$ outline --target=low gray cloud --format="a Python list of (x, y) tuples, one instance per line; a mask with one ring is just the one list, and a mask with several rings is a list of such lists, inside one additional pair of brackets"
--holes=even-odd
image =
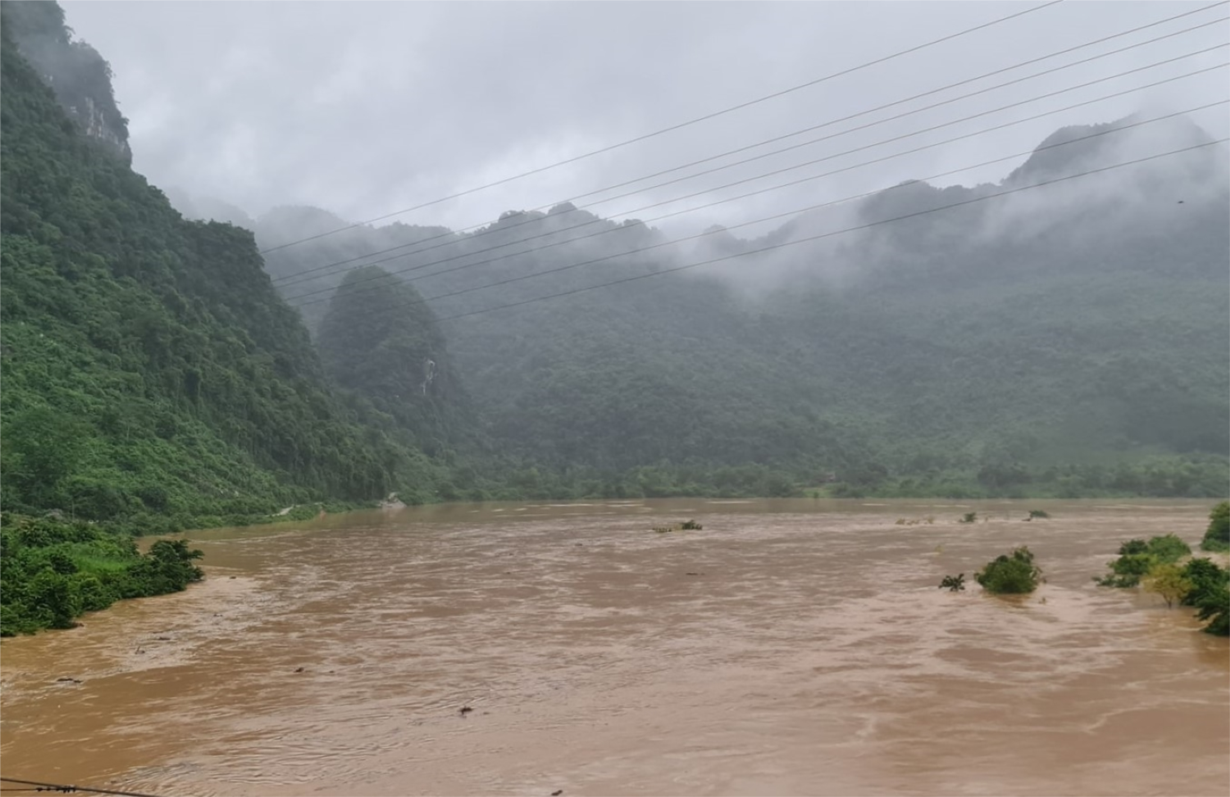
[[(135, 167), (154, 183), (232, 202), (256, 216), (280, 204), (313, 204), (358, 221), (488, 183), (844, 69), (1031, 6), (1019, 3), (652, 3), (644, 2), (502, 3), (65, 2), (68, 24), (112, 63), (120, 108), (129, 119)], [(692, 127), (397, 218), (403, 222), (464, 227), (489, 222), (505, 210), (545, 205), (706, 156), (831, 120), (1206, 5), (1175, 2), (1069, 2)], [(850, 155), (841, 152), (1222, 43), (1228, 26), (1220, 24), (716, 174), (654, 190), (641, 187), (637, 195), (592, 206), (599, 215), (654, 217), (810, 174), (818, 174), (1225, 62), (1226, 48)], [(1164, 112), (1226, 98), (1225, 69), (950, 144), (673, 219), (668, 228), (683, 231), (748, 220), (1028, 150), (1061, 125), (1103, 122), (1146, 108)], [(1225, 9), (1213, 10), (786, 142), (795, 143), (1225, 16)], [(999, 180), (1024, 157), (938, 180), (939, 185)], [(827, 156), (829, 161), (727, 190), (725, 183)], [(1212, 134), (1227, 135), (1227, 113), (1224, 105), (1195, 117)], [(640, 212), (635, 209), (695, 192), (704, 196)], [(597, 194), (576, 203), (584, 207), (611, 194)]]

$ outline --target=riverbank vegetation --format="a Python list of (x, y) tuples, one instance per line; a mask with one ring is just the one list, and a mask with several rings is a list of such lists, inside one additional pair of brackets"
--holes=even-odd
[[(1127, 589), (1140, 586), (1146, 591), (1161, 597), (1168, 608), (1178, 605), (1196, 608), (1198, 619), (1208, 622), (1204, 629), (1207, 633), (1223, 636), (1230, 635), (1230, 569), (1208, 558), (1193, 557), (1180, 564), (1183, 559), (1191, 556), (1191, 548), (1174, 534), (1153, 537), (1147, 541), (1136, 539), (1123, 543), (1119, 549), (1119, 557), (1108, 563), (1109, 574), (1100, 578), (1094, 577), (1099, 586)], [(1213, 523), (1218, 521), (1221, 504), (1212, 511)]]
[(0, 636), (11, 636), (47, 628), (65, 629), (74, 627), (81, 614), (106, 608), (117, 600), (176, 592), (203, 577), (202, 570), (193, 563), (202, 553), (189, 548), (185, 540), (157, 540), (146, 554), (140, 554), (133, 539), (82, 521), (70, 522), (6, 515), (0, 531)]

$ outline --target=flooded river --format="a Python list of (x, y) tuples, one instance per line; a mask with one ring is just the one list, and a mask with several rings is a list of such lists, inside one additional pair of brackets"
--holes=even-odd
[[(876, 502), (675, 500), (581, 505), (460, 505), (334, 516), (306, 524), (193, 533), (208, 579), (182, 594), (132, 601), (87, 617), (83, 628), (9, 640), (0, 644), (0, 751), (4, 776), (178, 795), (565, 795), (1221, 795), (1230, 794), (1230, 649), (1226, 640), (1203, 635), (1188, 609), (1169, 610), (1151, 596), (1093, 586), (1122, 540), (1174, 531), (1194, 546), (1206, 525), (1210, 502)], [(989, 558), (1028, 543), (1048, 579), (1036, 594), (1019, 600), (985, 596), (971, 577)], [(971, 585), (963, 594), (936, 589), (941, 577), (962, 571)], [(693, 518), (704, 530), (657, 534), (650, 527)], [(1030, 507), (1048, 509), (1053, 519), (1021, 522)], [(955, 522), (972, 509), (981, 513), (974, 525)]]

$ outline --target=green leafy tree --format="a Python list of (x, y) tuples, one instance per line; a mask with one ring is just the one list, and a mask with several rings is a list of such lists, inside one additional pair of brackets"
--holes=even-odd
[(39, 622), (50, 628), (57, 629), (67, 629), (75, 627), (75, 618), (79, 616), (82, 610), (82, 605), (74, 590), (70, 577), (49, 568), (40, 571), (32, 578), (26, 589), (26, 604), (33, 607)]
[(1201, 544), (1202, 549), (1209, 551), (1223, 551), (1230, 550), (1230, 501), (1223, 501), (1215, 506), (1210, 514), (1210, 523), (1206, 531)]
[(1130, 540), (1120, 545), (1118, 558), (1107, 564), (1112, 573), (1100, 579), (1093, 579), (1101, 586), (1124, 588), (1136, 587), (1156, 566), (1164, 564), (1169, 565), (1190, 554), (1190, 547), (1175, 535), (1170, 534), (1162, 536), (1156, 536), (1147, 541), (1141, 540)]
[(1212, 560), (1204, 558), (1193, 558), (1184, 566), (1182, 574), (1185, 579), (1191, 583), (1191, 589), (1182, 599), (1182, 604), (1188, 606), (1195, 606), (1207, 596), (1216, 593), (1219, 589), (1230, 586), (1230, 569), (1222, 567)]
[(7, 481), (18, 489), (21, 495), (36, 506), (54, 503), (59, 495), (57, 488), (77, 467), (85, 450), (85, 443), (89, 438), (89, 431), (83, 421), (47, 406), (38, 406), (16, 413), (4, 423), (4, 456), (12, 461), (5, 474)]
[(1042, 576), (1041, 569), (1034, 564), (1034, 556), (1027, 547), (1021, 546), (1007, 555), (1001, 555), (975, 574), (975, 579), (986, 591), (997, 594), (1018, 594), (1034, 592)]
[(1198, 619), (1209, 622), (1204, 631), (1211, 634), (1221, 636), (1230, 636), (1230, 588), (1223, 584), (1220, 588), (1216, 588), (1203, 595), (1196, 603), (1198, 610), (1197, 615)]
[(1170, 564), (1175, 562), (1191, 553), (1190, 547), (1182, 540), (1172, 533), (1162, 536), (1155, 536), (1148, 541), (1148, 553), (1155, 557), (1158, 562)]
[(1164, 600), (1168, 608), (1181, 601), (1192, 589), (1193, 583), (1184, 576), (1183, 569), (1172, 563), (1158, 563), (1151, 568), (1143, 580), (1143, 586), (1146, 592), (1158, 595)]

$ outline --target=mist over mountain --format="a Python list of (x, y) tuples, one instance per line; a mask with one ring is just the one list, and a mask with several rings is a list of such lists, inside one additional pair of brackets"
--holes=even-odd
[(86, 42), (74, 39), (72, 31), (66, 26), (63, 9), (55, 2), (14, 2), (9, 4), (5, 19), (11, 42), (55, 94), (56, 99), (87, 139), (98, 144), (119, 157), (126, 164), (131, 164), (132, 154), (128, 140), (128, 121), (120, 112), (112, 91), (110, 66), (96, 50)]
[[(548, 214), (508, 212), (494, 224), (466, 234), (399, 224), (354, 229), (265, 256), (278, 289), (314, 329), (326, 298), (349, 270), (371, 262), (413, 284), (441, 318), (461, 376), (490, 432), (503, 446), (543, 462), (619, 469), (656, 462), (793, 463), (811, 473), (860, 474), (857, 479), (948, 479), (976, 473), (985, 487), (1019, 489), (1068, 465), (1125, 467), (1165, 456), (1186, 456), (1209, 490), (1224, 474), (1228, 385), (1228, 199), (1225, 148), (1209, 146), (1116, 169), (1116, 165), (1210, 142), (1209, 136), (1184, 117), (1148, 124), (1130, 116), (1104, 125), (1058, 129), (999, 184), (938, 187), (912, 180), (857, 201), (804, 213), (758, 239), (744, 239), (723, 228), (675, 246), (661, 229), (603, 220), (567, 205)], [(255, 229), (263, 248), (347, 225), (316, 209), (284, 210)], [(678, 273), (644, 276), (693, 264)]]
[[(68, 502), (103, 518), (173, 509), (184, 517), (268, 506), (306, 496), (377, 497), (393, 489), (414, 500), (468, 497), (797, 493), (803, 486), (833, 483), (846, 494), (1219, 494), (1226, 480), (1230, 405), (1226, 149), (1186, 117), (1126, 116), (1103, 124), (1059, 128), (999, 182), (967, 185), (910, 180), (846, 201), (823, 201), (753, 238), (742, 221), (679, 240), (672, 224), (608, 219), (574, 203), (506, 212), (487, 225), (459, 231), (410, 223), (357, 224), (324, 208), (289, 204), (258, 213), (181, 187), (153, 188), (129, 169), (126, 124), (112, 95), (107, 62), (68, 32), (57, 6), (11, 3), (4, 19), (16, 48), (6, 48), (5, 187), (5, 419), (11, 424), (44, 411), (87, 419), (92, 453), (40, 481), (30, 470), (34, 449), (6, 448), (7, 506), (49, 509)], [(87, 193), (44, 179), (68, 168)], [(211, 490), (238, 502), (219, 509)], [(138, 426), (137, 410), (161, 420)]]

